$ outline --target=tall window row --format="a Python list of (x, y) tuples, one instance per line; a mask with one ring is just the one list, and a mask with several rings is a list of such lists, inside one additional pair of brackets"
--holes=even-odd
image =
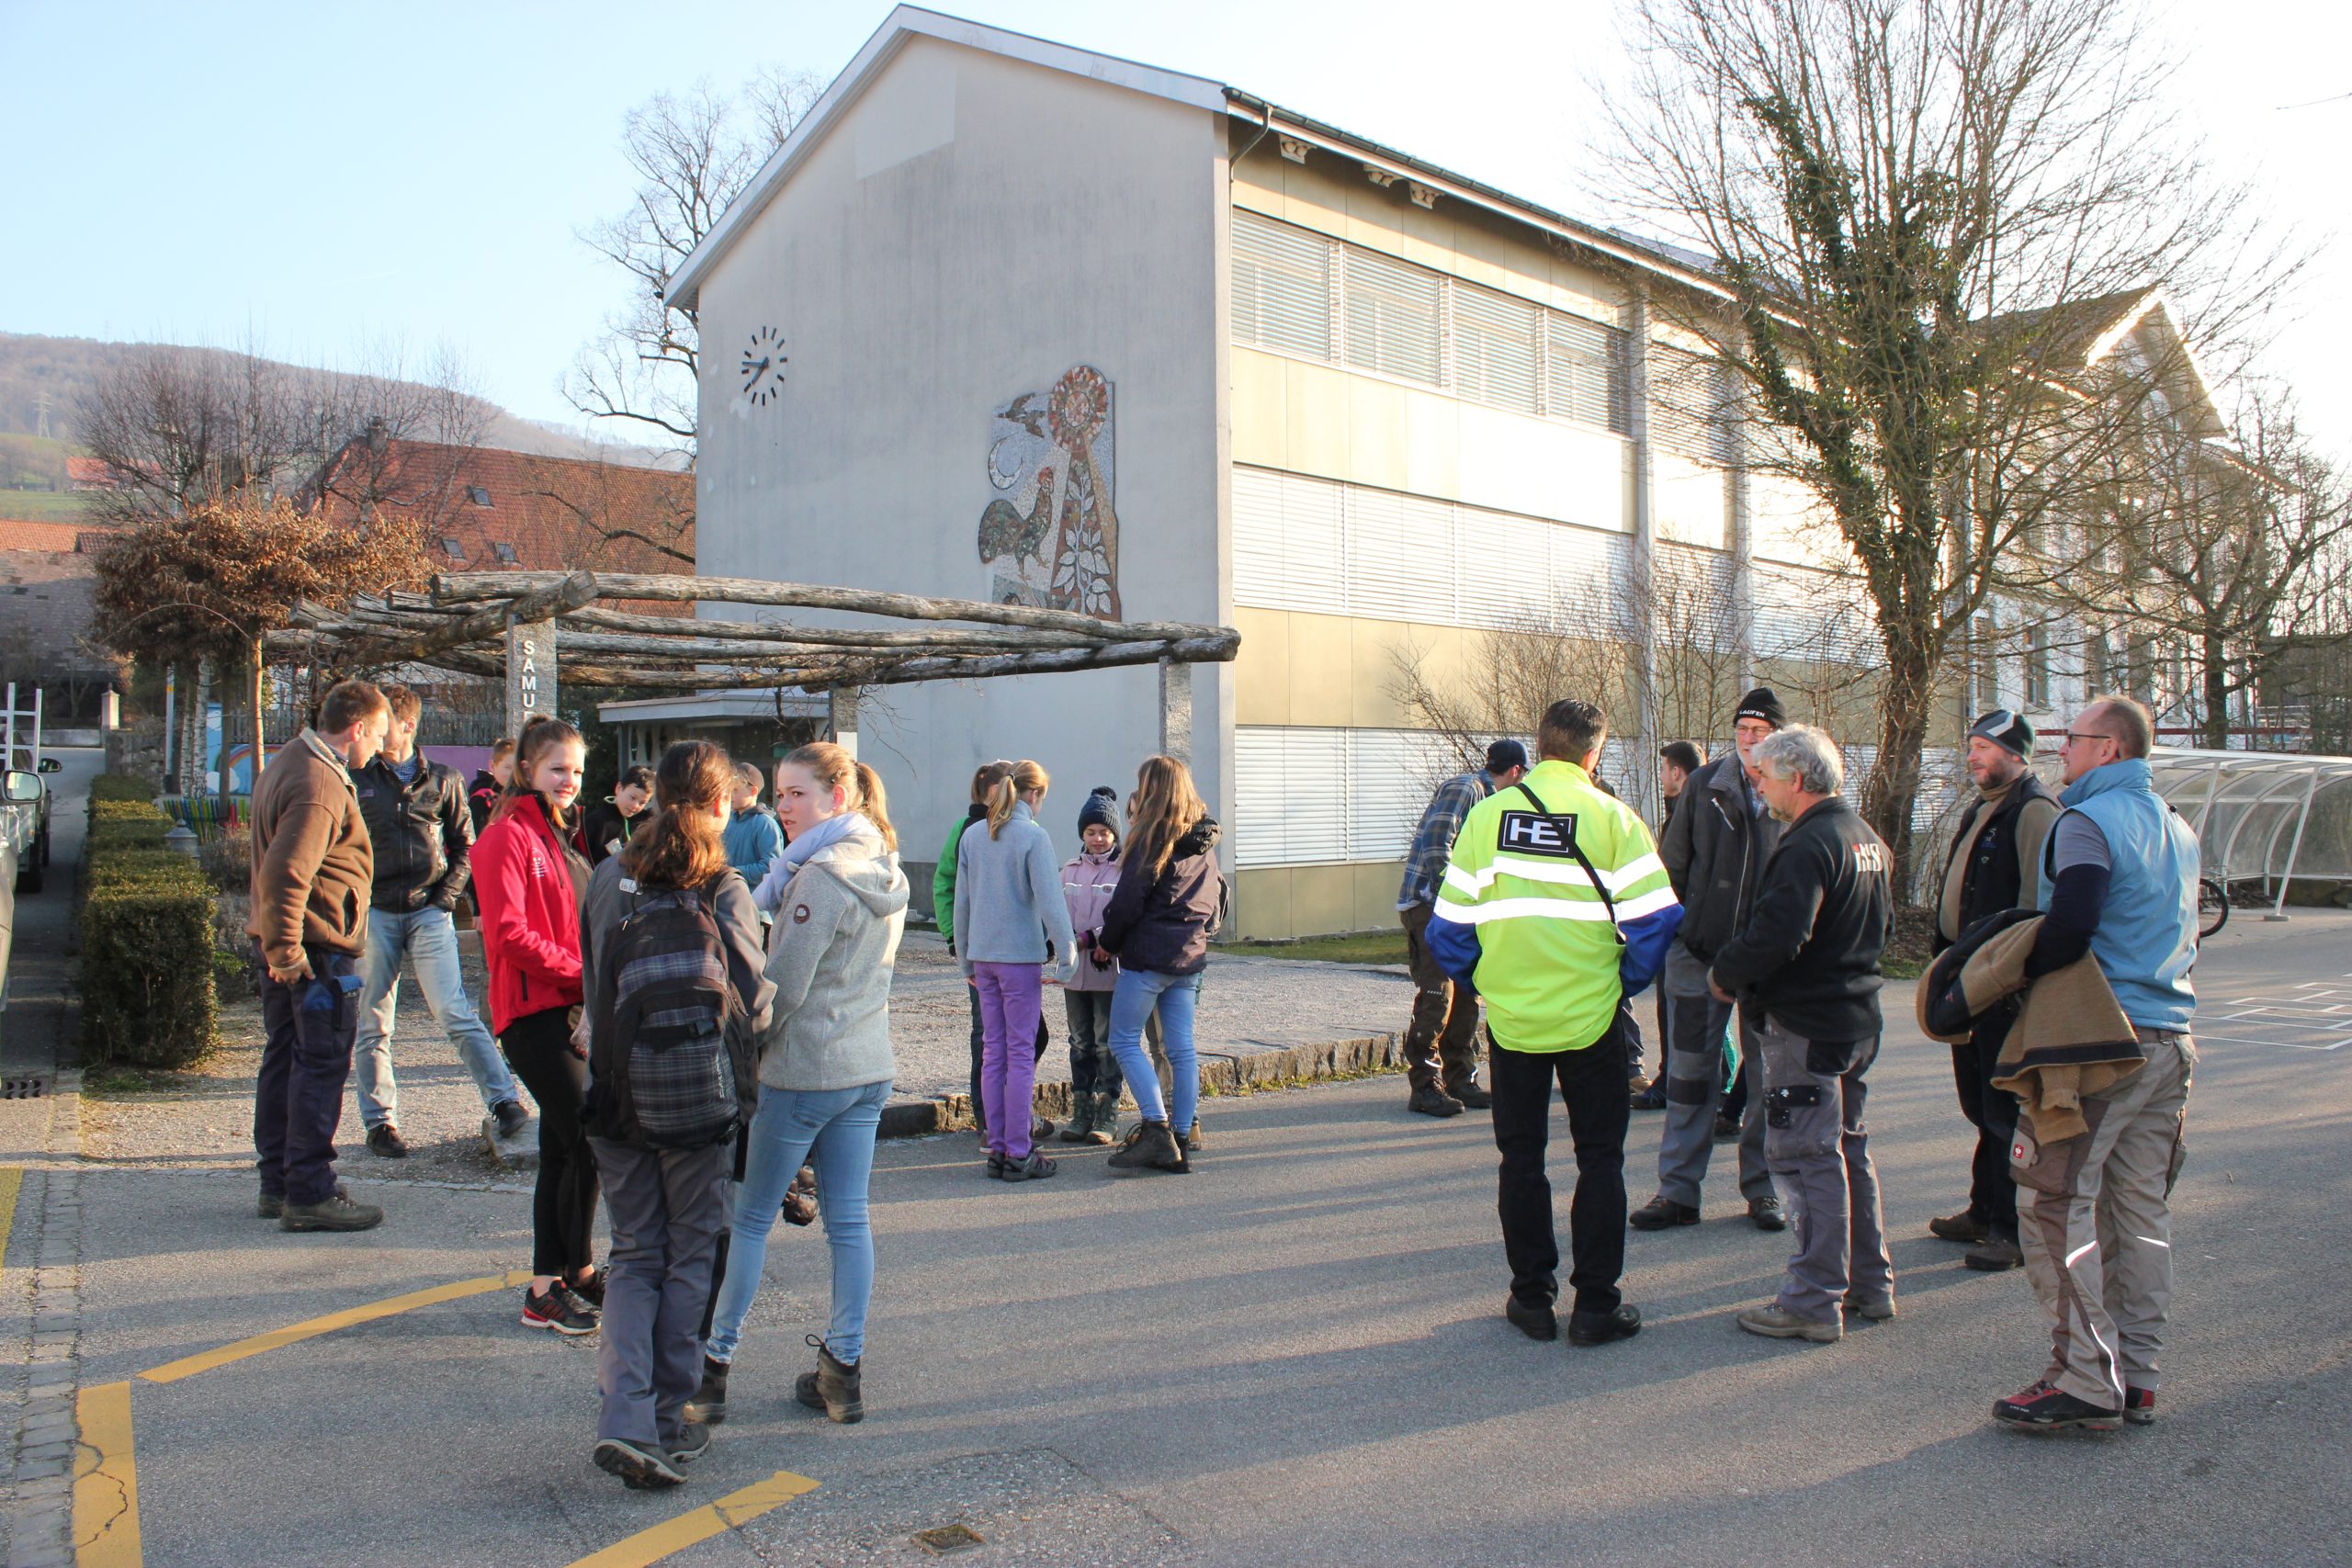
[(1237, 208), (1233, 215), (1232, 315), (1235, 342), (1296, 357), (1366, 370), (1444, 390), (1468, 400), (1527, 414), (1567, 419), (1623, 434), (1630, 434), (1626, 333), (1605, 324), (1548, 308)]
[(1238, 605), (1448, 626), (1506, 628), (1552, 625), (1563, 618), (1589, 614), (1599, 625), (1622, 600), (1631, 568), (1631, 540), (1619, 533), (1281, 471), (1238, 466), (1233, 468), (1233, 595)]

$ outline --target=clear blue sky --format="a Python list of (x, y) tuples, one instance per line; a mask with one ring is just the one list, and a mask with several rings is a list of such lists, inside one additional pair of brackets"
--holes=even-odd
[[(624, 294), (620, 276), (575, 242), (575, 229), (626, 206), (631, 186), (616, 146), (623, 112), (659, 90), (733, 85), (764, 63), (831, 76), (889, 12), (885, 0), (683, 0), (666, 5), (410, 0), (396, 6), (1, 0), (0, 331), (236, 345), (251, 338), (274, 357), (348, 364), (393, 344), (413, 364), (444, 344), (461, 355), (480, 391), (524, 415), (571, 422), (556, 380)], [(1526, 197), (1607, 220), (1577, 189), (1589, 105), (1578, 78), (1610, 69), (1610, 8), (1600, 0), (1372, 0), (1351, 6), (1208, 0), (1148, 5), (1054, 0), (965, 0), (938, 9), (1219, 80), (1396, 145)], [(2352, 24), (2340, 6), (2310, 0), (2194, 0), (2158, 14), (2157, 26), (2187, 45), (2181, 104), (2228, 164), (2260, 175), (2268, 200), (2318, 230), (2343, 223), (2352, 100), (2281, 113), (2278, 107), (2352, 92)], [(2301, 304), (2302, 321), (2277, 356), (2335, 448), (2352, 453), (2352, 253), (2331, 244)]]

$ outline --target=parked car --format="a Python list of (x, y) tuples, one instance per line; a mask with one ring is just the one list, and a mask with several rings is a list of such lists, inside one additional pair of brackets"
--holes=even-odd
[[(8, 966), (12, 950), (16, 892), (22, 884), (24, 857), (32, 852), (37, 835), (45, 835), (45, 807), (28, 796), (40, 795), (45, 803), (46, 788), (37, 774), (11, 770), (5, 774), (5, 799), (0, 799), (0, 1014), (6, 1008)], [(39, 887), (39, 873), (36, 868), (34, 888)]]
[(6, 805), (11, 819), (7, 835), (16, 847), (15, 863), (6, 880), (16, 893), (39, 893), (42, 888), (50, 859), (51, 799), (43, 775), (62, 771), (62, 761), (53, 757), (40, 758), (33, 772), (11, 768), (6, 774)]

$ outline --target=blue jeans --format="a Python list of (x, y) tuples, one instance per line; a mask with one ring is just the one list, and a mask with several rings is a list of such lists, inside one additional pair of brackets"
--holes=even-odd
[[(1203, 973), (1178, 976), (1136, 969), (1122, 969), (1112, 998), (1110, 1044), (1145, 1121), (1165, 1121), (1179, 1138), (1191, 1131), (1196, 1113), (1199, 1080), (1194, 1043), (1194, 1018)], [(1146, 1051), (1143, 1038), (1146, 1021), (1156, 1012), (1161, 1028), (1164, 1050), (1172, 1075), (1171, 1103), (1163, 1105), (1158, 1076)]]
[(519, 1099), (514, 1081), (491, 1034), (478, 1016), (464, 987), (456, 932), (450, 913), (431, 906), (408, 913), (371, 909), (366, 929), (366, 951), (359, 965), (363, 982), (355, 1057), (358, 1099), (363, 1122), (368, 1130), (397, 1122), (397, 1090), (390, 1054), (402, 957), (410, 958), (431, 1016), (445, 1030), (478, 1088), (486, 1108)]
[(859, 1362), (875, 1272), (868, 1193), (880, 1113), (893, 1086), (885, 1081), (835, 1091), (763, 1089), (750, 1132), (745, 1176), (738, 1190), (725, 1275), (718, 1297), (707, 1354), (713, 1359), (731, 1364), (752, 1301), (763, 1276), (768, 1239), (789, 1184), (804, 1162), (815, 1166), (820, 1214), (831, 1257), (831, 1318), (824, 1347), (841, 1362)]

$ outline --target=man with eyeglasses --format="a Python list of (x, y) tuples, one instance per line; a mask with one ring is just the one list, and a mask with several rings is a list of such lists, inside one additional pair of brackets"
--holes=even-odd
[(2019, 1171), (2019, 1236), (2027, 1272), (2052, 1329), (2052, 1359), (2042, 1379), (1992, 1407), (1996, 1422), (2030, 1430), (2077, 1427), (2099, 1431), (2154, 1420), (2158, 1351), (2173, 1285), (2168, 1197), (2183, 1160), (2182, 1138), (2195, 1052), (2189, 1031), (2195, 1002), (2188, 973), (2196, 954), (2199, 845), (2188, 824), (2154, 793), (2150, 761), (2154, 733), (2147, 708), (2127, 697), (2098, 697), (2069, 726), (2063, 748), (2064, 810), (2052, 829), (2037, 902), (2044, 913), (2024, 971), (2030, 979), (2092, 955), (2143, 1052), (2145, 1063), (2103, 1089), (2083, 1093), (2079, 1109), (2088, 1130), (2062, 1143), (2034, 1147), (2022, 1129), (2012, 1154)]
[[(1983, 715), (1968, 731), (1965, 769), (1980, 793), (1962, 815), (1950, 849), (1937, 911), (1933, 947), (1940, 954), (1980, 921), (2003, 910), (2037, 907), (2041, 852), (2061, 807), (2027, 765), (2035, 748), (2035, 729), (2023, 716), (2003, 707)], [(1934, 1236), (1969, 1246), (1962, 1262), (1978, 1271), (2001, 1271), (2020, 1265), (2015, 1180), (2008, 1165), (2018, 1117), (2018, 1098), (1992, 1084), (1996, 1063), (2018, 1010), (2014, 998), (1989, 1008), (1974, 1020), (1968, 1040), (1951, 1046), (1962, 1112), (1977, 1131), (1968, 1203), (1962, 1211), (1929, 1221)]]

